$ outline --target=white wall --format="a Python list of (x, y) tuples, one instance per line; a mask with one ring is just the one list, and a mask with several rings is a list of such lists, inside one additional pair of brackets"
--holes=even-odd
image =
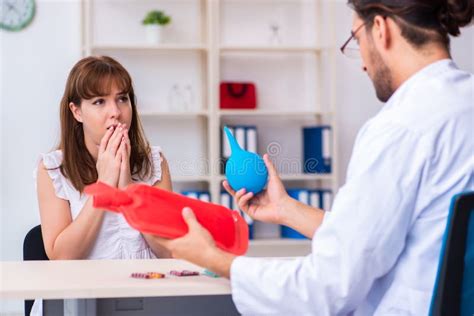
[[(345, 179), (347, 167), (352, 151), (352, 146), (358, 131), (365, 121), (376, 114), (381, 108), (383, 104), (377, 100), (372, 84), (368, 77), (362, 70), (361, 65), (361, 61), (348, 58), (341, 54), (338, 54), (337, 59), (337, 99), (338, 113), (336, 118), (336, 122), (338, 129), (338, 149), (337, 147), (339, 162), (339, 184), (342, 185)], [(344, 43), (350, 35), (352, 24), (353, 11), (348, 8), (345, 2), (338, 2), (336, 12), (336, 20), (339, 21), (336, 28), (337, 43)]]
[[(58, 105), (69, 69), (80, 57), (80, 20), (78, 0), (37, 0), (38, 9), (34, 22), (26, 30), (16, 33), (0, 32), (0, 64), (1, 68), (0, 85), (0, 223), (0, 260), (22, 260), (22, 242), (25, 234), (30, 228), (39, 223), (34, 184), (32, 176), (38, 153), (50, 151), (57, 141), (58, 130)], [(359, 62), (339, 56), (337, 60), (338, 66), (338, 97), (339, 157), (340, 183), (344, 178), (347, 164), (351, 154), (354, 139), (360, 126), (380, 109), (381, 105), (376, 99), (371, 83), (365, 74), (361, 71)], [(474, 31), (471, 26), (461, 38), (453, 40), (453, 56), (461, 68), (474, 72)], [(342, 3), (338, 3), (337, 34), (339, 44), (348, 37), (351, 25), (351, 11)], [(22, 308), (21, 302), (0, 302), (0, 312), (21, 312)]]
[[(37, 13), (31, 25), (23, 31), (15, 33), (0, 31), (1, 55), (1, 83), (0, 98), (2, 115), (0, 124), (1, 150), (1, 191), (0, 260), (21, 260), (23, 239), (28, 230), (39, 223), (34, 184), (32, 176), (35, 163), (39, 153), (49, 151), (56, 143), (58, 131), (58, 105), (69, 69), (80, 56), (80, 28), (79, 1), (61, 0), (37, 0)], [(21, 302), (2, 302), (0, 308), (0, 312), (22, 311)]]

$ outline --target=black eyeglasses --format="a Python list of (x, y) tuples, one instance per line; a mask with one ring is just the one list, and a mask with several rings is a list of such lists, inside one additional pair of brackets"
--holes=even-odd
[(356, 45), (355, 43), (354, 47), (350, 46), (349, 45), (354, 38), (355, 40), (355, 36), (357, 33), (366, 23), (362, 23), (355, 31), (351, 31), (351, 35), (346, 42), (342, 45), (340, 49), (343, 54), (347, 57), (352, 58), (360, 58), (360, 50), (357, 43)]

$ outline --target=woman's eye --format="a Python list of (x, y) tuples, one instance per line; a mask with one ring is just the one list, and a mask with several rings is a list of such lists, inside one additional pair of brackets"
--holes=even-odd
[(124, 103), (128, 101), (130, 99), (126, 96), (121, 96), (120, 98), (119, 96), (119, 101)]
[(91, 104), (96, 105), (100, 105), (104, 103), (104, 100), (102, 99), (98, 99), (96, 100)]

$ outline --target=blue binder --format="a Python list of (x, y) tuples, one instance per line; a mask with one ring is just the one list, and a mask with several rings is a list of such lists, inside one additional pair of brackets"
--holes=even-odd
[(191, 190), (187, 191), (182, 191), (181, 194), (187, 196), (187, 197), (191, 197), (196, 199), (205, 201), (210, 202), (211, 200), (209, 191), (195, 190)]
[[(315, 189), (311, 190), (302, 188), (300, 189), (291, 189), (287, 190), (288, 194), (293, 198), (303, 203), (326, 211), (330, 210), (331, 205), (326, 205), (332, 201), (329, 201), (323, 196), (326, 194), (330, 194), (330, 197), (332, 197), (332, 191), (328, 189)], [(295, 230), (287, 226), (281, 225), (281, 237), (283, 238), (304, 239), (308, 238)], [(316, 194), (316, 201), (312, 201), (311, 196), (312, 198), (313, 194)], [(303, 191), (303, 200), (301, 194)]]
[(329, 135), (331, 132), (331, 126), (326, 126), (316, 126), (303, 128), (303, 169), (304, 173), (331, 173), (332, 158), (331, 147), (331, 138)]
[[(281, 236), (282, 238), (301, 239), (307, 239), (307, 237), (305, 236), (293, 229), (284, 225), (280, 225), (281, 232), (280, 230)], [(309, 202), (305, 202), (300, 200), (300, 193), (305, 192), (309, 195), (309, 190), (303, 189), (289, 189), (290, 190), (287, 190), (288, 194), (293, 198), (300, 201), (306, 204)]]
[(332, 190), (328, 189), (322, 189), (318, 192), (320, 192), (320, 198), (321, 204), (320, 204), (322, 209), (326, 211), (330, 211), (332, 206), (332, 201), (333, 197), (332, 194)]
[[(239, 209), (235, 206), (234, 205), (234, 201), (232, 197), (229, 193), (225, 191), (221, 191), (220, 200), (220, 204), (230, 209)], [(244, 216), (243, 212), (239, 210), (239, 211), (246, 221), (248, 225), (249, 229), (249, 239), (253, 239), (253, 221), (251, 222)]]

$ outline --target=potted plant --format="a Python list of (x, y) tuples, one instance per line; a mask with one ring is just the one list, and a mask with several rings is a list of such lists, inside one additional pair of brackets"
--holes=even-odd
[(171, 21), (171, 17), (167, 15), (162, 11), (153, 10), (148, 12), (142, 22), (146, 29), (147, 39), (149, 43), (154, 44), (160, 44), (161, 40), (162, 27), (170, 23)]

